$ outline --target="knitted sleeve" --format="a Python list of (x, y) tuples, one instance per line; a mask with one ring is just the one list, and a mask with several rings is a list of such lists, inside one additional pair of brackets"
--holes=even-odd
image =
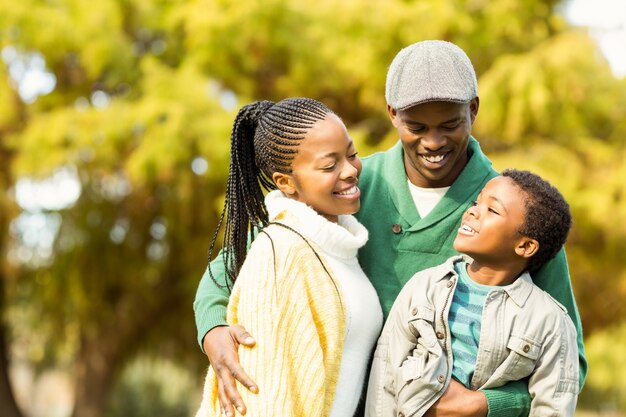
[[(242, 325), (257, 339), (254, 348), (239, 347), (240, 364), (259, 387), (259, 394), (253, 394), (241, 386), (239, 391), (248, 409), (248, 415), (259, 416), (293, 416), (316, 417), (327, 416), (331, 407), (339, 371), (345, 324), (339, 294), (324, 270), (321, 262), (309, 247), (282, 233), (262, 234), (255, 240), (237, 279), (228, 309), (228, 323)], [(219, 411), (216, 380), (207, 380), (204, 402), (217, 404), (215, 410)], [(213, 415), (209, 412), (201, 415)]]

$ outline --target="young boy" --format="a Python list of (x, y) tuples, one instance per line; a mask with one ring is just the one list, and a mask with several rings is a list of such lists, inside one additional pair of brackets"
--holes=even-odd
[(571, 226), (571, 216), (568, 205), (558, 190), (536, 175), (526, 171), (507, 170), (487, 183), (472, 206), (465, 213), (454, 243), (454, 249), (468, 256), (454, 256), (443, 264), (417, 273), (406, 284), (395, 301), (377, 345), (368, 388), (366, 407), (366, 416), (422, 416), (444, 392), (452, 377), (473, 390), (497, 387), (514, 380), (528, 379), (528, 389), (532, 399), (530, 415), (547, 415), (570, 416), (574, 414), (578, 392), (578, 354), (575, 328), (564, 307), (531, 282), (531, 274), (556, 255), (563, 245)]

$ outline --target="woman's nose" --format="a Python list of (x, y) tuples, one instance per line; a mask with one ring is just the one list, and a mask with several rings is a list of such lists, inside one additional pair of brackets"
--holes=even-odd
[(348, 162), (346, 162), (342, 171), (342, 176), (344, 179), (353, 178), (357, 178), (358, 176), (358, 171), (357, 167)]

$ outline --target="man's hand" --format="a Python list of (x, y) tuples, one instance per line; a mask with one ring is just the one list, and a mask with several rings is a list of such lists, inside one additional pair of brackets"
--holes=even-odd
[(461, 416), (486, 417), (488, 412), (488, 408), (486, 396), (482, 392), (469, 390), (456, 380), (452, 379), (449, 386), (443, 396), (437, 400), (424, 416), (427, 417), (456, 417)]
[(238, 350), (239, 344), (249, 347), (254, 346), (256, 340), (241, 326), (220, 326), (212, 329), (204, 336), (203, 347), (218, 378), (218, 395), (223, 412), (228, 416), (234, 416), (233, 404), (242, 416), (246, 414), (246, 408), (236, 387), (235, 379), (254, 393), (258, 393), (258, 388), (252, 380), (245, 372), (239, 363)]

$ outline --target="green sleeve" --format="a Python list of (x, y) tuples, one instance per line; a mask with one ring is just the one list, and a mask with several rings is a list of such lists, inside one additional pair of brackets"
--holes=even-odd
[[(579, 359), (579, 388), (582, 389), (587, 372), (587, 362), (585, 356), (581, 321), (574, 297), (565, 253), (562, 249), (556, 257), (545, 265), (537, 272), (532, 275), (534, 283), (547, 292), (565, 307), (577, 330), (577, 340)], [(519, 416), (528, 416), (530, 409), (531, 400), (527, 386), (527, 380), (511, 382), (502, 387), (491, 389), (483, 390), (488, 402), (488, 417), (496, 416), (500, 417)]]
[(492, 389), (486, 389), (481, 391), (486, 395), (488, 406), (488, 417), (498, 416), (499, 417), (509, 417), (528, 416), (530, 409), (531, 398), (528, 392), (528, 388), (527, 379), (507, 383), (505, 386)]
[[(212, 280), (208, 266), (199, 284), (193, 306), (198, 334), (197, 333), (198, 342), (202, 350), (204, 351), (202, 343), (204, 337), (208, 331), (215, 327), (226, 325), (226, 313), (230, 292), (229, 288), (225, 286), (225, 269), (221, 250), (210, 264), (213, 280)], [(220, 286), (216, 285), (213, 279), (218, 282)], [(228, 284), (232, 287), (232, 282)]]

